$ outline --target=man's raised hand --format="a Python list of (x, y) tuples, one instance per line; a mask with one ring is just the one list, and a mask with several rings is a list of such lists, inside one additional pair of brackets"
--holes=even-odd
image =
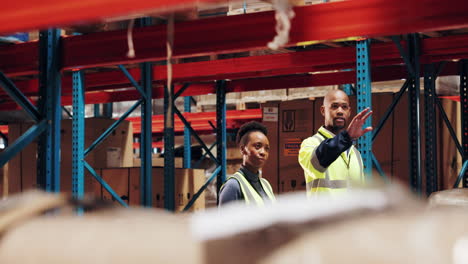
[(372, 113), (373, 112), (369, 109), (371, 108), (366, 108), (355, 116), (351, 121), (348, 127), (347, 131), (350, 137), (354, 140), (355, 140), (373, 129), (372, 127), (367, 127), (363, 129), (362, 128), (362, 127), (367, 119)]

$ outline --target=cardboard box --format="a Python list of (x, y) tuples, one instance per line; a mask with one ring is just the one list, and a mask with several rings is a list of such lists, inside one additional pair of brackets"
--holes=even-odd
[[(116, 167), (133, 167), (133, 128), (130, 122), (124, 121), (99, 145), (93, 151), (95, 155), (94, 160), (96, 168), (105, 168), (114, 167), (112, 165), (120, 165)], [(86, 120), (85, 128), (86, 126), (86, 147), (90, 146), (92, 142), (96, 139), (111, 125), (116, 121), (112, 119), (102, 118), (91, 118)], [(67, 130), (65, 130), (65, 134), (69, 133), (71, 136), (71, 120), (64, 120), (68, 123), (65, 123)], [(113, 155), (110, 157), (107, 155), (118, 150), (120, 155)]]
[(393, 138), (392, 169), (392, 179), (400, 181), (404, 184), (409, 184), (409, 142), (408, 133), (409, 135), (408, 124), (408, 96), (406, 92), (401, 98), (393, 113), (394, 119), (392, 140)]
[[(183, 210), (186, 205), (191, 200), (193, 196), (201, 187), (205, 182), (205, 175), (204, 170), (194, 169), (175, 169), (175, 203), (176, 211), (179, 212)], [(153, 206), (157, 208), (164, 208), (164, 168), (152, 168), (152, 198)], [(140, 205), (140, 168), (129, 168), (129, 204), (136, 206)], [(190, 211), (200, 210), (205, 208), (205, 193), (202, 193), (191, 208)]]
[(298, 161), (298, 155), (301, 143), (305, 139), (313, 135), (314, 131), (314, 101), (310, 100), (296, 100), (292, 101), (280, 102), (279, 131), (279, 136), (278, 140), (279, 144), (279, 148), (278, 152), (279, 158), (279, 192), (301, 191), (305, 191), (305, 180), (303, 170)]
[[(22, 152), (21, 159), (21, 169), (22, 187), (22, 191), (24, 191), (37, 188), (37, 143), (34, 142), (25, 147)], [(22, 133), (25, 133), (30, 126), (22, 125)]]
[(269, 158), (266, 164), (262, 170), (262, 177), (268, 180), (271, 185), (274, 192), (279, 194), (279, 175), (278, 171), (279, 167), (279, 144), (278, 140), (279, 128), (279, 102), (268, 102), (261, 105), (263, 114), (262, 124), (266, 126), (268, 131), (268, 137), (270, 144)]
[(229, 141), (231, 142), (227, 142), (227, 146), (226, 157), (227, 160), (238, 160), (243, 158), (240, 148), (235, 142)]
[[(133, 129), (130, 122), (124, 121), (103, 141), (92, 151), (87, 155), (85, 159), (96, 171), (102, 177), (99, 169), (117, 165), (124, 167), (131, 167), (133, 164)], [(68, 119), (62, 121), (62, 152), (61, 175), (62, 173), (61, 185), (62, 191), (71, 192), (72, 184), (71, 180), (72, 170), (72, 120)], [(107, 128), (116, 121), (112, 119), (102, 118), (90, 118), (85, 120), (85, 148), (89, 147)], [(101, 189), (100, 185), (86, 169), (84, 180), (86, 194), (100, 197), (104, 193)], [(115, 155), (115, 150), (120, 153)]]
[[(105, 168), (109, 165), (113, 166), (118, 165), (129, 167), (133, 166), (133, 129), (129, 121), (124, 121), (100, 144), (84, 159), (96, 170), (102, 167)], [(9, 170), (6, 178), (8, 178), (7, 191), (10, 194), (37, 187), (37, 142), (32, 142), (9, 162)], [(62, 120), (61, 135), (61, 191), (71, 193), (72, 187), (72, 119)], [(88, 147), (116, 120), (103, 118), (92, 118), (86, 119), (85, 134), (85, 146)], [(9, 138), (12, 143), (20, 136), (26, 132), (32, 125), (31, 123), (9, 124)], [(100, 197), (101, 194), (96, 184), (98, 184), (86, 170), (85, 172), (85, 193), (91, 194)]]
[(140, 168), (133, 167), (128, 169), (129, 175), (129, 188), (128, 186), (129, 192), (129, 205), (132, 206), (139, 206), (140, 204)]
[[(114, 191), (124, 202), (129, 203), (129, 168), (114, 168), (110, 169), (102, 169), (102, 174), (101, 176)], [(119, 202), (115, 200), (109, 192), (102, 186), (102, 199), (106, 201), (112, 201), (119, 204)]]
[[(10, 160), (7, 164), (8, 168), (8, 172), (5, 173), (4, 178), (4, 184), (3, 188), (5, 197), (9, 195), (21, 192), (22, 188), (21, 184), (22, 180), (21, 181), (22, 157), (22, 152), (20, 152)], [(22, 124), (17, 124), (13, 126), (9, 126), (8, 134), (9, 142), (10, 144), (14, 142), (23, 132), (22, 128)], [(29, 165), (34, 166), (33, 163)]]
[[(386, 122), (380, 131), (372, 145), (372, 149), (373, 153), (378, 161), (387, 177), (392, 178), (392, 138), (393, 120), (394, 116), (391, 115)], [(372, 125), (375, 130), (383, 117), (388, 108), (391, 104), (393, 100), (393, 93), (380, 93), (378, 94), (373, 94), (372, 99)], [(379, 177), (377, 171), (374, 167), (373, 171), (373, 175)]]
[(7, 195), (6, 191), (8, 191), (7, 186), (8, 180), (7, 176), (8, 172), (8, 164), (6, 164), (1, 168), (0, 169), (0, 199), (6, 197)]
[(237, 15), (247, 13), (259, 12), (264, 11), (268, 11), (273, 10), (273, 7), (271, 3), (268, 3), (263, 1), (257, 0), (247, 2), (244, 9), (242, 2), (230, 1), (229, 2), (229, 10), (228, 15)]
[[(438, 167), (439, 183), (440, 189), (452, 189), (455, 183), (462, 166), (462, 159), (452, 138), (448, 129), (441, 118), (439, 118), (437, 131), (438, 143)], [(447, 115), (454, 130), (456, 131), (459, 141), (461, 137), (461, 109), (460, 102), (455, 102), (449, 99), (441, 99), (442, 106), (445, 110)]]
[[(152, 167), (164, 167), (164, 157), (153, 157), (152, 160)], [(177, 157), (174, 160), (175, 168), (184, 168), (183, 163), (183, 158)], [(133, 167), (141, 167), (141, 159), (139, 158), (134, 158), (133, 161)]]
[[(242, 163), (242, 160), (229, 160), (228, 159), (227, 164), (226, 173), (228, 178), (229, 176), (237, 172), (239, 169)], [(263, 169), (265, 170), (265, 166)], [(265, 173), (264, 171), (263, 173)]]

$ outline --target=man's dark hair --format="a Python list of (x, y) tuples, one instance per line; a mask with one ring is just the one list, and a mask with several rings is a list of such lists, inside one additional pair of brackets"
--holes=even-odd
[(239, 128), (236, 139), (236, 143), (239, 145), (244, 145), (247, 143), (248, 135), (251, 132), (258, 131), (262, 133), (263, 133), (266, 137), (268, 132), (266, 127), (262, 124), (256, 121), (251, 121), (249, 122), (244, 124)]

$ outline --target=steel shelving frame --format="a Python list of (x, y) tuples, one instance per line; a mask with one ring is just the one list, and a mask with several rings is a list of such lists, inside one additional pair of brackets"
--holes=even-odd
[[(358, 98), (365, 100), (358, 104), (358, 109), (370, 106), (370, 80), (377, 81), (399, 79), (408, 74), (400, 64), (404, 61), (409, 73), (407, 80), (371, 138), (365, 138), (359, 143), (365, 154), (366, 172), (373, 164), (378, 168), (378, 163), (370, 150), (372, 142), (406, 89), (410, 90), (411, 185), (416, 192), (421, 193), (420, 135), (419, 120), (419, 65), (451, 60), (468, 58), (468, 48), (462, 44), (467, 35), (420, 40), (418, 34), (412, 34), (407, 38), (408, 56), (403, 50), (403, 44), (397, 39), (396, 47), (387, 42), (369, 46), (368, 40), (358, 42), (358, 60), (354, 48), (348, 47), (218, 61), (174, 65), (174, 88), (170, 89), (163, 85), (165, 79), (165, 66), (152, 68), (150, 62), (166, 58), (164, 50), (166, 31), (165, 26), (149, 26), (135, 29), (134, 39), (138, 55), (134, 60), (126, 58), (125, 30), (61, 38), (60, 43), (53, 51), (55, 61), (49, 61), (48, 71), (44, 66), (36, 67), (45, 63), (43, 51), (38, 57), (38, 43), (30, 43), (8, 46), (0, 50), (0, 84), (38, 123), (0, 155), (0, 164), (4, 164), (37, 136), (44, 133), (46, 142), (39, 145), (51, 150), (44, 152), (40, 168), (49, 176), (39, 176), (38, 182), (56, 192), (59, 177), (57, 157), (59, 135), (54, 135), (59, 127), (56, 117), (61, 105), (71, 104), (74, 98), (76, 104), (134, 100), (148, 108), (151, 98), (165, 98), (165, 111), (167, 117), (165, 136), (166, 165), (165, 177), (166, 197), (170, 197), (173, 186), (173, 132), (174, 112), (186, 124), (189, 132), (195, 135), (179, 111), (170, 107), (175, 97), (212, 93), (218, 93), (217, 103), (218, 157), (209, 154), (220, 165), (213, 175), (220, 173), (217, 181), (221, 183), (225, 176), (225, 128), (226, 124), (225, 93), (256, 90), (262, 87), (274, 89), (320, 85), (358, 83)], [(296, 17), (293, 21), (290, 46), (305, 45), (309, 41), (361, 36), (371, 37), (427, 31), (454, 29), (468, 25), (468, 19), (462, 15), (468, 11), (468, 6), (461, 0), (453, 0), (450, 5), (432, 0), (404, 1), (364, 0), (336, 2), (296, 8)], [(182, 57), (200, 54), (216, 54), (233, 51), (260, 49), (273, 37), (274, 12), (263, 12), (239, 17), (221, 17), (176, 24), (175, 33), (177, 41), (174, 47), (174, 57)], [(77, 20), (97, 18), (97, 14), (106, 16), (153, 7), (169, 6), (193, 1), (132, 1), (122, 0), (113, 4), (121, 9), (107, 9), (108, 0), (99, 0), (90, 5), (75, 7), (84, 12), (64, 12), (59, 16), (52, 16), (47, 12), (55, 12), (53, 8), (41, 13), (36, 12), (32, 15), (42, 19), (21, 19), (21, 8), (9, 3), (4, 10), (14, 18), (15, 23), (9, 18), (8, 23), (0, 23), (0, 33), (73, 22)], [(127, 71), (124, 77), (118, 77), (116, 72), (83, 75), (77, 71), (70, 77), (59, 81), (60, 71), (79, 70), (91, 67), (114, 65), (129, 63), (143, 63), (140, 68)], [(142, 202), (146, 207), (151, 204), (150, 176), (148, 177), (148, 154), (152, 144), (145, 143), (144, 158), (142, 165)], [(83, 78), (87, 80), (87, 89), (95, 90), (125, 87), (130, 83), (137, 87), (137, 91), (109, 92), (102, 91), (89, 96), (77, 87)], [(466, 118), (466, 69), (461, 73), (462, 112)], [(459, 178), (466, 177), (466, 125), (463, 121), (462, 153), (465, 162)], [(17, 76), (40, 73), (39, 80), (20, 81), (15, 84), (8, 77)], [(452, 74), (457, 71), (458, 64), (450, 62), (438, 72), (437, 76)], [(41, 114), (27, 96), (40, 94), (39, 109), (46, 108), (49, 112)], [(144, 133), (151, 128), (151, 114), (142, 110)], [(334, 73), (304, 74), (310, 71), (342, 70)], [(49, 0), (44, 6), (60, 6), (59, 1)], [(16, 109), (12, 103), (4, 103), (0, 109)], [(166, 199), (166, 208), (173, 209), (174, 201)], [(217, 80), (217, 86), (205, 82), (210, 80)], [(357, 61), (357, 71), (342, 71), (354, 68)], [(143, 137), (145, 141), (150, 141), (149, 133)], [(193, 81), (188, 90), (186, 81)], [(75, 192), (78, 196), (82, 189), (78, 188)], [(426, 165), (427, 171), (435, 168)], [(234, 40), (230, 32), (236, 32)], [(365, 62), (359, 56), (367, 57)], [(76, 168), (78, 175), (82, 171)]]

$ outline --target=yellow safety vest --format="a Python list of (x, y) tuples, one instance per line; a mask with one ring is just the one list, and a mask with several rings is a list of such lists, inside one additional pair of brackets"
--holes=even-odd
[(359, 151), (353, 146), (350, 147), (349, 151), (345, 151), (332, 163), (327, 168), (323, 168), (320, 164), (314, 152), (323, 140), (333, 138), (333, 134), (323, 127), (321, 127), (317, 134), (304, 140), (301, 145), (298, 157), (299, 162), (304, 170), (308, 196), (312, 195), (318, 192), (322, 193), (337, 194), (345, 192), (352, 182), (364, 182), (363, 165)]
[[(255, 189), (249, 182), (244, 175), (237, 171), (234, 175), (230, 176), (227, 180), (232, 178), (238, 181), (246, 204), (249, 204), (254, 201), (257, 206), (264, 206), (264, 199)], [(260, 178), (260, 183), (263, 189), (267, 195), (270, 201), (275, 201), (275, 197), (271, 186), (266, 179)]]

